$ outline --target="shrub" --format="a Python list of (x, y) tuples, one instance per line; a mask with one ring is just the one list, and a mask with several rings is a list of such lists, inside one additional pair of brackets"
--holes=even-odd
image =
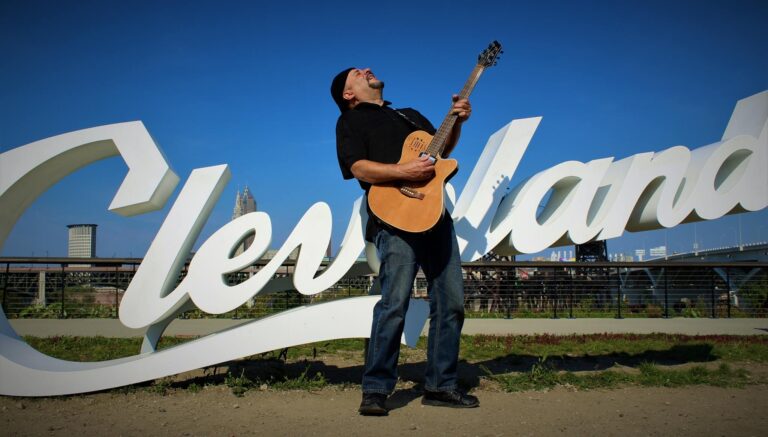
[(657, 305), (652, 304), (648, 304), (645, 311), (648, 318), (658, 318), (662, 317), (663, 313), (663, 311), (661, 307)]
[(739, 290), (740, 302), (740, 307), (747, 312), (755, 316), (765, 314), (768, 310), (768, 279), (764, 279), (758, 282), (753, 282)]

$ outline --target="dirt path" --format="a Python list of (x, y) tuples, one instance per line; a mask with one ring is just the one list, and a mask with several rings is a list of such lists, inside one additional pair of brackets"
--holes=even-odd
[(388, 417), (378, 418), (361, 417), (356, 412), (360, 396), (359, 389), (326, 389), (317, 392), (297, 391), (250, 391), (240, 398), (234, 396), (226, 386), (210, 386), (195, 394), (185, 390), (174, 390), (165, 396), (141, 390), (126, 394), (104, 393), (64, 398), (23, 399), (0, 397), (0, 415), (3, 435), (301, 435), (388, 435), (467, 435), (476, 436), (517, 435), (749, 435), (764, 435), (768, 429), (768, 418), (765, 414), (768, 386), (750, 386), (744, 389), (724, 389), (709, 387), (696, 387), (676, 389), (656, 388), (632, 388), (576, 392), (560, 389), (546, 392), (503, 393), (483, 390), (474, 391), (481, 398), (481, 407), (473, 410), (456, 410), (421, 406), (418, 394), (412, 390), (399, 390), (390, 400), (391, 413)]

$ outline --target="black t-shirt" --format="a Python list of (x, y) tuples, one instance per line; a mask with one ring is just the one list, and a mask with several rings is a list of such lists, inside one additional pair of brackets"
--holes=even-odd
[[(350, 169), (355, 162), (362, 159), (387, 164), (393, 164), (399, 162), (401, 156), (403, 144), (407, 136), (413, 131), (423, 130), (434, 136), (435, 130), (431, 123), (417, 111), (410, 108), (395, 110), (389, 107), (389, 102), (385, 102), (384, 106), (368, 103), (360, 103), (353, 109), (345, 112), (339, 117), (336, 127), (337, 154), (340, 167), (344, 179), (350, 179), (354, 177)], [(371, 184), (359, 181), (360, 185), (367, 193)]]
[[(409, 108), (395, 110), (389, 107), (389, 101), (382, 106), (370, 103), (360, 103), (353, 109), (346, 111), (339, 117), (336, 127), (337, 156), (342, 174), (345, 180), (354, 178), (350, 168), (356, 162), (363, 159), (386, 164), (393, 164), (399, 162), (402, 152), (403, 143), (410, 133), (417, 130), (423, 130), (434, 136), (435, 129), (429, 121), (416, 110)], [(369, 208), (368, 212), (371, 218), (366, 227), (366, 240), (372, 241), (381, 226), (385, 226), (372, 216)], [(360, 185), (367, 193), (370, 188), (371, 184), (362, 181), (358, 181)]]

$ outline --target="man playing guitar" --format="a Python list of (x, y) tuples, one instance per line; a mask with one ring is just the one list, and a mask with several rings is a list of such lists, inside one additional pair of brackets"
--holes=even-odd
[[(369, 207), (369, 221), (366, 227), (366, 240), (374, 242), (381, 265), (379, 275), (382, 297), (374, 309), (373, 320), (362, 385), (363, 396), (359, 411), (362, 415), (386, 415), (388, 411), (385, 402), (394, 389), (397, 378), (397, 366), (401, 336), (414, 280), (420, 266), (427, 278), (430, 303), (430, 320), (423, 404), (459, 408), (470, 408), (479, 406), (477, 398), (459, 391), (457, 380), (457, 365), (461, 332), (464, 319), (463, 280), (457, 242), (450, 214), (444, 213), (428, 232), (412, 233), (388, 225), (372, 214)], [(395, 110), (383, 98), (383, 83), (368, 69), (349, 68), (342, 71), (332, 80), (331, 93), (341, 112), (336, 125), (337, 155), (344, 180), (356, 178), (367, 194), (373, 185), (397, 182), (421, 182), (435, 177), (435, 156), (425, 155), (399, 163), (404, 142), (411, 132), (420, 130), (435, 134), (433, 125), (418, 112), (409, 108)], [(446, 158), (458, 141), (462, 125), (471, 115), (471, 106), (467, 99), (454, 95), (451, 112), (456, 118), (441, 155)]]

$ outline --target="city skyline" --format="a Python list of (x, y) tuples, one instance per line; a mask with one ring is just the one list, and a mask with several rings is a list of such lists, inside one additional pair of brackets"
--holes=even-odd
[[(677, 250), (670, 250), (666, 245), (630, 248), (617, 251), (608, 248), (608, 259), (612, 261), (641, 261), (662, 258), (666, 256), (685, 254), (692, 254), (702, 251), (721, 249), (740, 249), (746, 246), (758, 244), (768, 244), (768, 240), (744, 241), (740, 239), (731, 243), (709, 246), (696, 244), (703, 241), (703, 237), (695, 236), (689, 248), (682, 247)], [(96, 254), (96, 228), (99, 224), (71, 224), (66, 226), (68, 230), (67, 257), (90, 257), (89, 253)], [(545, 260), (556, 261), (575, 261), (573, 245), (564, 246), (555, 246), (534, 254), (524, 254), (520, 259), (539, 261)], [(241, 194), (239, 187), (236, 193), (232, 217), (232, 221), (245, 214), (257, 211), (257, 203), (246, 184)], [(249, 246), (254, 236), (249, 236), (240, 245), (234, 255), (242, 253)], [(276, 252), (276, 248), (272, 246), (265, 256), (269, 257)], [(329, 245), (327, 257), (332, 253), (332, 245)], [(691, 224), (694, 228), (702, 224), (700, 223)], [(84, 234), (86, 227), (89, 233), (87, 237)], [(80, 247), (87, 243), (88, 248)], [(50, 256), (46, 250), (45, 257)], [(297, 255), (293, 253), (292, 260)], [(607, 240), (608, 244), (613, 240)]]

